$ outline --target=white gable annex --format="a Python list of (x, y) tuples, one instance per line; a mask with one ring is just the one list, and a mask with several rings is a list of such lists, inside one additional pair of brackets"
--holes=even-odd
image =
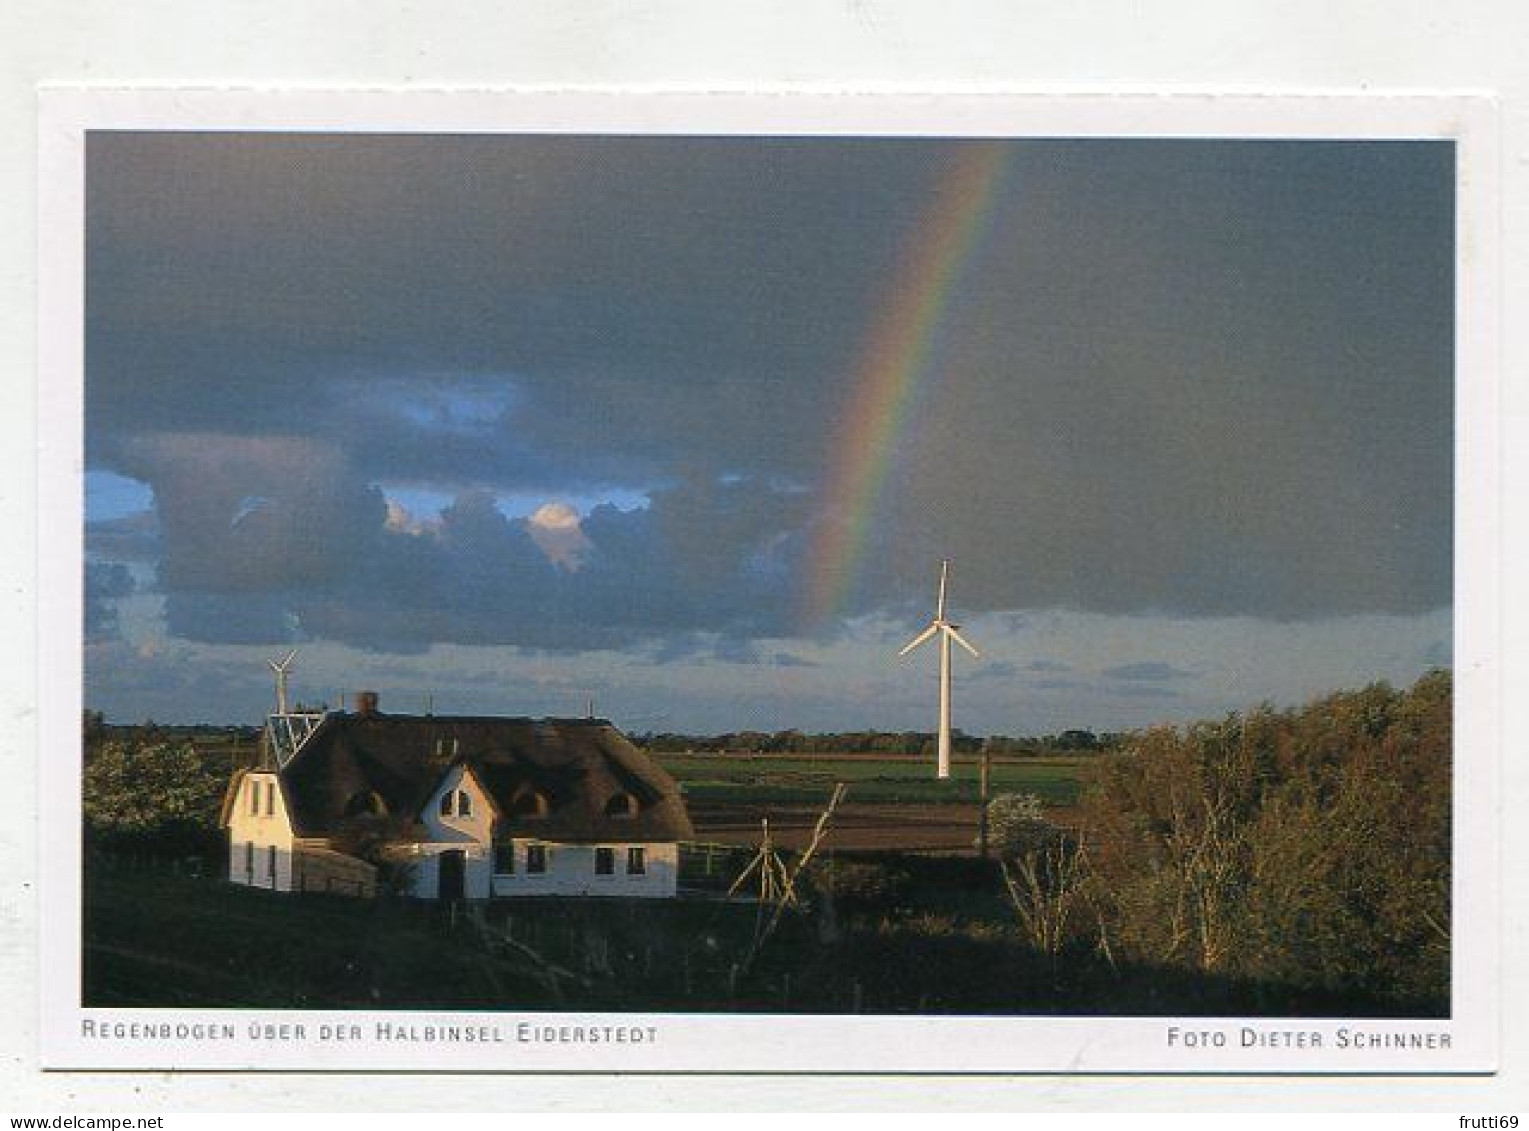
[(233, 882), (280, 891), (291, 891), (293, 886), (293, 855), (295, 836), (288, 805), (279, 777), (275, 772), (248, 771), (237, 777), (228, 803), (229, 855), (229, 877)]

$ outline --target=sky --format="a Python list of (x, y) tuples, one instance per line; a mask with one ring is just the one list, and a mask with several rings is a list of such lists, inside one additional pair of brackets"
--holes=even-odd
[(293, 696), (334, 706), (357, 688), (380, 690), (383, 710), (545, 715), (602, 714), (635, 731), (934, 729), (934, 650), (895, 655), (932, 615), (940, 560), (951, 559), (951, 614), (983, 655), (956, 658), (956, 725), (974, 734), (1120, 729), (1207, 717), (1385, 679), (1400, 685), (1451, 661), (1454, 155), (1449, 143), (218, 134), (93, 132), (87, 141), (85, 682), (87, 705), (117, 720), (258, 722), (274, 699), (266, 658), (297, 647)]

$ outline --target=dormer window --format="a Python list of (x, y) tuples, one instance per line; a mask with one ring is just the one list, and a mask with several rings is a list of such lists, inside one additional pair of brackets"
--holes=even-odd
[(604, 810), (606, 817), (619, 818), (630, 818), (636, 816), (638, 808), (636, 800), (630, 793), (618, 792), (610, 797), (605, 806)]
[(441, 816), (452, 816), (454, 809), (454, 801), (455, 795), (453, 791), (447, 791), (441, 796), (439, 806), (439, 812)]
[(550, 808), (546, 796), (535, 790), (526, 790), (516, 795), (511, 806), (511, 816), (528, 819), (543, 818), (547, 816)]
[(344, 811), (345, 817), (350, 817), (366, 815), (383, 816), (387, 815), (387, 807), (380, 795), (373, 791), (362, 791), (353, 795), (346, 804)]
[(459, 790), (456, 792), (457, 804), (457, 815), (461, 817), (471, 817), (472, 811), (471, 796), (465, 791)]

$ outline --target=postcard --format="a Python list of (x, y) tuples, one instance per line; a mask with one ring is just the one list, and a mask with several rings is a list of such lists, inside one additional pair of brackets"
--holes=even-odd
[(1493, 110), (1477, 99), (51, 91), (42, 99), (42, 1063), (61, 1069), (1018, 1073), (1480, 1073), (1497, 1063), (1497, 489)]

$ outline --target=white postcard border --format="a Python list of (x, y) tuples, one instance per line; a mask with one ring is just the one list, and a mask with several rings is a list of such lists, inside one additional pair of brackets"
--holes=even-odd
[[(1491, 100), (1468, 95), (1242, 94), (780, 94), (584, 91), (349, 93), (305, 91), (115, 91), (70, 89), (43, 92), (39, 139), (39, 768), (42, 1064), (49, 1068), (368, 1071), (1185, 1072), (1437, 1073), (1495, 1071), (1499, 1037), (1500, 554), (1501, 468), (1497, 221), (1497, 114)], [(1457, 141), (1457, 208), (1454, 916), (1451, 1019), (1445, 1021), (698, 1015), (117, 1010), (80, 1008), (80, 747), (83, 522), (84, 134), (93, 129), (993, 136), (1067, 137), (1440, 138)], [(1413, 1050), (1342, 1047), (1340, 1032), (1443, 1034), (1446, 1046)], [(144, 1036), (144, 1026), (168, 1027), (168, 1037)]]

